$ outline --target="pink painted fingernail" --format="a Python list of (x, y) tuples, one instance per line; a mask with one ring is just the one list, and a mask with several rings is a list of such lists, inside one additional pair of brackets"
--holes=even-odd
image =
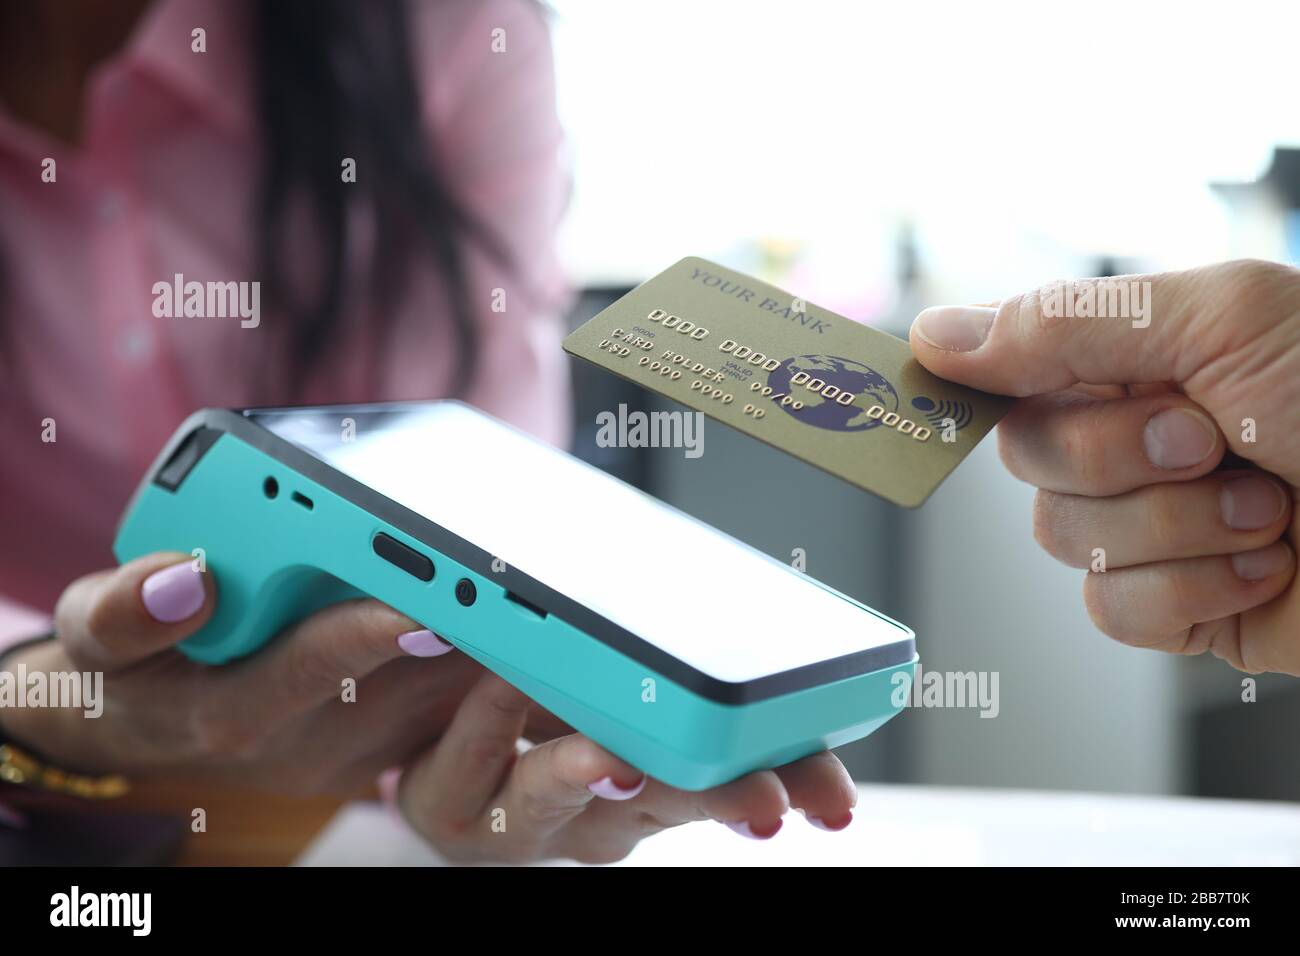
[(761, 830), (755, 830), (748, 821), (725, 822), (726, 826), (734, 832), (750, 839), (759, 840), (771, 839), (781, 828), (784, 820), (778, 819), (774, 826)]
[(611, 776), (607, 776), (589, 784), (588, 789), (597, 796), (609, 800), (626, 800), (631, 799), (641, 793), (647, 782), (647, 778), (643, 775), (637, 784), (629, 788), (623, 788), (616, 784)]
[(153, 618), (162, 623), (175, 623), (185, 620), (199, 611), (205, 602), (206, 596), (201, 574), (187, 561), (153, 573), (142, 583), (141, 596), (146, 609)]
[(1286, 569), (1291, 562), (1290, 549), (1284, 544), (1276, 543), (1266, 547), (1233, 555), (1231, 559), (1234, 570), (1239, 577), (1247, 581), (1255, 581), (1268, 578)]
[(826, 831), (837, 832), (846, 828), (853, 822), (853, 814), (849, 812), (844, 816), (833, 821), (828, 821), (821, 817), (812, 815), (805, 815), (808, 822), (818, 828)]
[(1247, 476), (1228, 481), (1222, 487), (1220, 495), (1221, 512), (1225, 523), (1234, 530), (1257, 530), (1270, 526), (1280, 518), (1286, 506), (1285, 492), (1276, 484), (1265, 478), (1254, 476)]
[(1172, 408), (1158, 413), (1148, 420), (1143, 435), (1144, 445), (1148, 458), (1154, 466), (1163, 469), (1181, 469), (1191, 467), (1205, 460), (1214, 450), (1217, 444), (1217, 428), (1206, 415), (1183, 408)]
[(420, 629), (403, 633), (397, 637), (397, 642), (400, 648), (411, 656), (426, 658), (439, 656), (454, 649), (452, 645), (440, 638), (429, 629)]

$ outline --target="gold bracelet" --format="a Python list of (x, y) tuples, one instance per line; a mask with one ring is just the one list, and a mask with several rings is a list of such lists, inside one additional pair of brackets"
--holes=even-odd
[(91, 776), (72, 773), (44, 764), (11, 743), (3, 742), (0, 746), (0, 782), (63, 793), (90, 800), (103, 800), (119, 798), (130, 790), (128, 780), (119, 775)]

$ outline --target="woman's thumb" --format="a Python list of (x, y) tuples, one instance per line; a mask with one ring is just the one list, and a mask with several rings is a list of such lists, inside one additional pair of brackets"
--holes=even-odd
[(180, 553), (162, 552), (140, 557), (116, 569), (98, 572), (77, 580), (64, 591), (55, 610), (55, 631), (73, 655), (110, 667), (131, 663), (170, 647), (199, 630), (210, 617), (215, 606), (215, 588), (212, 576), (204, 571), (199, 560)]

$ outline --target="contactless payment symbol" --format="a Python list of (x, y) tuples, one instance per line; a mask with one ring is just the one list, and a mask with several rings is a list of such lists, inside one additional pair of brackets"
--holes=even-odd
[(975, 416), (970, 402), (943, 400), (937, 402), (926, 396), (918, 396), (911, 401), (912, 406), (923, 414), (927, 421), (936, 428), (942, 427), (945, 421), (952, 420), (954, 429), (959, 430), (969, 425)]

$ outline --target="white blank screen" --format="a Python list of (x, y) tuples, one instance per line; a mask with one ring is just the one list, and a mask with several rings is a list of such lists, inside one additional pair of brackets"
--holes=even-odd
[[(408, 405), (251, 412), (259, 424), (383, 495), (421, 515), (702, 672), (725, 682), (743, 682), (906, 639), (909, 632), (810, 582), (799, 573), (604, 473), (461, 403), (439, 402)], [(355, 420), (355, 435), (344, 441), (345, 418)]]

